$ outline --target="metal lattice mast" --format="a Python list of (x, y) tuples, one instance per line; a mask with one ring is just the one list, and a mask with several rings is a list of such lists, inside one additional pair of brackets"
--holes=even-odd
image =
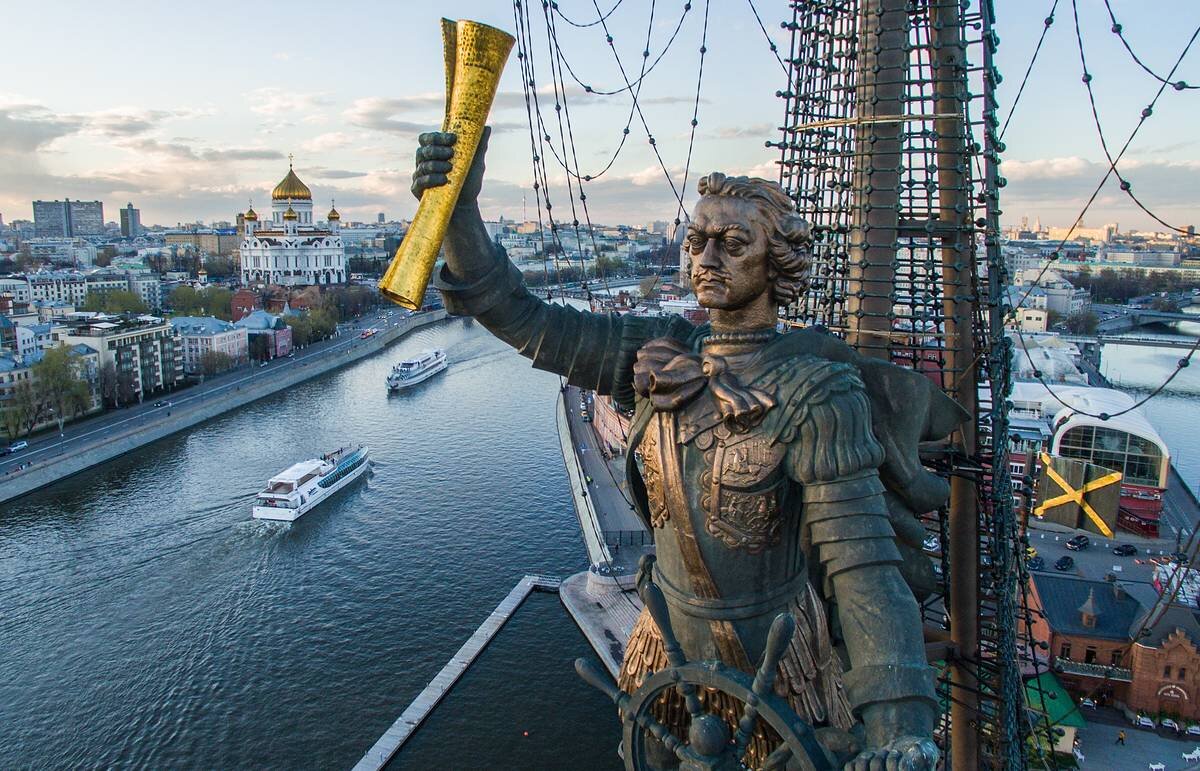
[[(990, 3), (977, 11), (959, 0), (809, 0), (791, 2), (789, 74), (780, 142), (780, 179), (814, 229), (813, 286), (784, 315), (794, 324), (827, 326), (861, 351), (927, 373), (972, 414), (974, 419), (932, 463), (951, 476), (951, 505), (927, 523), (948, 545), (942, 557), (950, 593), (926, 603), (927, 620), (940, 622), (943, 605), (950, 618), (952, 648), (941, 689), (949, 709), (938, 735), (955, 768), (1023, 767), (1022, 690), (1016, 661), (1018, 549), (1004, 441), (993, 449), (990, 436), (1007, 436), (1008, 350), (1003, 331), (1003, 275), (998, 269), (998, 157)], [(985, 246), (990, 269), (986, 291), (980, 282), (976, 251)], [(997, 395), (994, 409), (976, 404), (981, 385)], [(981, 566), (981, 551), (992, 558)]]

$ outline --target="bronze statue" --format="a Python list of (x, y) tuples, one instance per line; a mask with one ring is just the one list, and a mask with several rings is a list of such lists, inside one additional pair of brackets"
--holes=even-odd
[[(833, 757), (847, 769), (933, 769), (939, 755), (931, 739), (938, 708), (913, 587), (927, 592), (932, 568), (920, 553), (922, 530), (914, 517), (945, 502), (946, 484), (920, 466), (917, 442), (947, 436), (963, 413), (925, 377), (882, 361), (861, 357), (835, 337), (817, 330), (777, 333), (777, 310), (806, 290), (809, 272), (809, 229), (782, 188), (773, 182), (714, 173), (702, 178), (685, 243), (692, 257), (691, 280), (700, 304), (710, 310), (711, 323), (698, 327), (677, 316), (644, 317), (594, 314), (544, 302), (525, 289), (518, 269), (498, 256), (477, 209), (488, 138), (486, 132), (466, 179), (444, 242), (445, 265), (434, 279), (451, 314), (470, 315), (541, 368), (635, 410), (629, 442), (629, 483), (643, 517), (657, 532), (657, 561), (643, 579), (661, 587), (675, 634), (689, 660), (717, 660), (751, 674), (763, 656), (772, 621), (789, 610), (797, 622), (778, 664), (774, 688), (812, 726)], [(629, 691), (667, 663), (661, 634), (645, 611), (628, 644), (619, 683)], [(437, 132), (421, 135), (412, 189), (415, 196), (445, 183), (454, 157), (454, 134)], [(672, 731), (683, 731), (688, 719), (681, 697), (663, 697), (655, 716)], [(736, 725), (735, 707), (709, 692), (705, 708)], [(761, 765), (771, 744), (760, 725), (751, 762)]]

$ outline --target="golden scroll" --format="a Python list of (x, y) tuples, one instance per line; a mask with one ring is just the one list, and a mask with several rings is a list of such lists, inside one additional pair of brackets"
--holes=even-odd
[(457, 134), (454, 153), (455, 159), (446, 184), (424, 191), (417, 211), (405, 236), (379, 286), (385, 296), (405, 308), (416, 310), (422, 306), (426, 289), (452, 214), (481, 138), (503, 69), (515, 39), (505, 32), (477, 22), (462, 20), (455, 22), (442, 19), (447, 89), (447, 104), (442, 130)]

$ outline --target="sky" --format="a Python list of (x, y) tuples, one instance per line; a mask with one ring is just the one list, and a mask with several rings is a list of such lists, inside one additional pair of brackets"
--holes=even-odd
[[(513, 8), (507, 0), (355, 2), (166, 3), (129, 1), (118, 4), (47, 0), (4, 4), (6, 75), (0, 86), (0, 213), (6, 221), (31, 218), (32, 199), (101, 199), (109, 221), (130, 201), (148, 225), (232, 219), (252, 202), (262, 211), (293, 154), (296, 171), (312, 190), (318, 213), (334, 200), (345, 221), (410, 217), (417, 205), (408, 190), (417, 134), (440, 125), (445, 91), (439, 21), (442, 15), (473, 19), (514, 31)], [(715, 170), (774, 177), (776, 155), (763, 142), (777, 139), (784, 106), (774, 93), (786, 82), (747, 1), (710, 0), (698, 123), (686, 186), (683, 182), (704, 28), (705, 0), (685, 12), (683, 0), (623, 0), (607, 20), (615, 48), (631, 79), (639, 66), (648, 30), (653, 63), (679, 24), (675, 40), (643, 82), (640, 100), (655, 146), (636, 116), (616, 162), (585, 189), (593, 222), (638, 224), (674, 218), (678, 205), (661, 166), (665, 167), (691, 207), (697, 175)], [(1059, 0), (1056, 17), (1005, 138), (1003, 207), (1005, 224), (1040, 217), (1044, 225), (1070, 225), (1106, 169), (1081, 74), (1070, 0)], [(1197, 222), (1200, 91), (1166, 91), (1120, 165), (1137, 195), (1172, 225)], [(559, 17), (556, 36), (577, 82), (567, 75), (567, 97), (579, 166), (585, 175), (603, 170), (619, 145), (631, 111), (629, 95), (597, 96), (582, 89), (612, 90), (625, 85), (600, 27), (575, 28)], [(511, 55), (490, 119), (494, 128), (482, 205), (486, 217), (536, 216), (530, 144), (518, 59)], [(1078, 0), (1080, 21), (1101, 119), (1110, 145), (1122, 145), (1158, 86), (1122, 49), (1100, 0)], [(1187, 0), (1110, 0), (1132, 46), (1150, 67), (1165, 74), (1200, 22), (1200, 6)], [(1053, 0), (997, 1), (1001, 119), (1006, 118)], [(1154, 224), (1110, 181), (1090, 209), (1084, 224), (1147, 228)], [(535, 63), (546, 119), (555, 134), (548, 45), (539, 2), (532, 5)], [(783, 0), (754, 0), (771, 35), (785, 51)], [(560, 166), (546, 158), (556, 216), (569, 222), (569, 206)], [(562, 15), (582, 25), (598, 18), (593, 0), (559, 0)], [(1200, 51), (1191, 51), (1174, 78), (1200, 84)], [(618, 0), (596, 0), (605, 12)]]

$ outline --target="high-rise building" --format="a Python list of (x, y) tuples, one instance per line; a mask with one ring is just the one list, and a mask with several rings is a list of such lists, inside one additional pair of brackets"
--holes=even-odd
[(380, 211), (377, 216), (377, 221), (379, 224), (383, 224), (386, 222), (385, 213)]
[(122, 236), (132, 238), (139, 236), (142, 232), (140, 217), (140, 210), (134, 208), (130, 201), (126, 207), (120, 210), (121, 214), (120, 220), (121, 232)]
[(36, 237), (68, 237), (98, 235), (104, 235), (105, 231), (102, 202), (98, 201), (32, 201)]

